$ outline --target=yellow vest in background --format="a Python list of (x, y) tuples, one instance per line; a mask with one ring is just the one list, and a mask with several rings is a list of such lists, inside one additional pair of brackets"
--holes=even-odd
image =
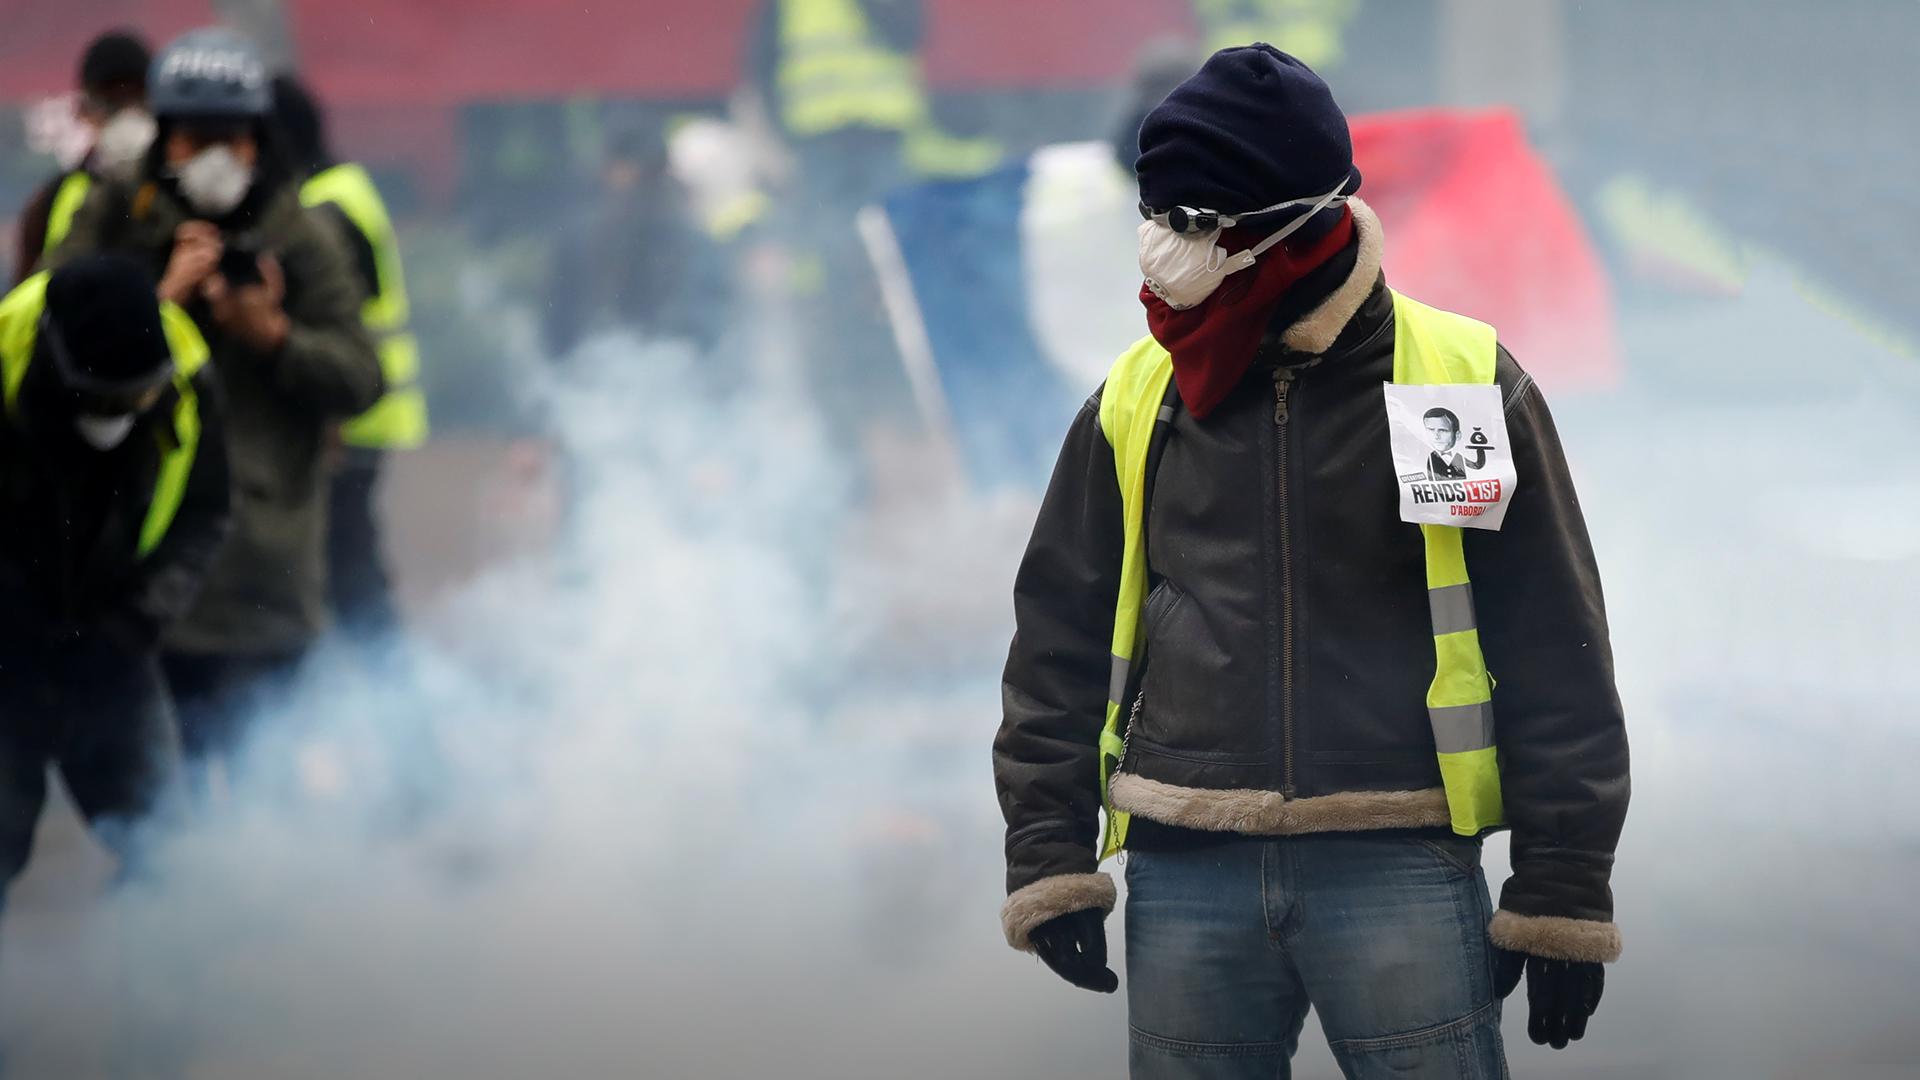
[(928, 111), (920, 83), (916, 58), (887, 47), (876, 36), (858, 0), (779, 0), (779, 62), (776, 74), (784, 127), (794, 138), (805, 138), (856, 126), (904, 132), (922, 122)]
[(314, 175), (301, 187), (301, 201), (308, 207), (334, 203), (363, 235), (373, 250), (378, 291), (367, 298), (362, 307), (362, 322), (375, 339), (386, 385), (385, 395), (373, 407), (342, 425), (342, 438), (347, 445), (372, 449), (409, 449), (423, 445), (429, 434), (427, 402), (419, 384), (420, 364), (417, 342), (408, 329), (410, 312), (398, 249), (389, 215), (370, 177), (360, 165), (348, 163), (334, 166)]
[(42, 254), (51, 253), (66, 236), (70, 229), (75, 215), (92, 188), (93, 177), (85, 169), (75, 169), (63, 178), (51, 201)]
[(1319, 71), (1337, 65), (1344, 56), (1344, 29), (1355, 13), (1359, 0), (1194, 0), (1194, 10), (1208, 54), (1220, 49), (1260, 42), (1271, 44)]
[(1006, 153), (998, 140), (983, 136), (956, 136), (937, 126), (924, 90), (917, 57), (886, 47), (874, 33), (859, 0), (779, 0), (780, 61), (776, 75), (784, 127), (795, 139), (858, 127), (898, 132), (903, 136), (902, 159), (909, 171), (922, 178), (950, 179), (979, 176), (997, 167)]

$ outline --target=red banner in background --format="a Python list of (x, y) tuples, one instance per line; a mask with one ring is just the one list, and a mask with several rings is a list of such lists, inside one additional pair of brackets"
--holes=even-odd
[(1384, 267), (1389, 282), (1419, 300), (1491, 323), (1515, 358), (1549, 390), (1599, 388), (1618, 382), (1620, 361), (1611, 288), (1596, 251), (1580, 219), (1549, 167), (1530, 147), (1519, 117), (1506, 109), (1476, 111), (1428, 110), (1366, 115), (1352, 120), (1356, 160), (1364, 176), (1362, 195), (1381, 217), (1385, 235)]
[(436, 105), (593, 95), (694, 99), (723, 97), (738, 83), (754, 0), (701, 0), (696, 4), (633, 0), (381, 0), (377, 1), (291, 0), (294, 34), (306, 74), (330, 101), (351, 105)]
[(1166, 36), (1197, 37), (1189, 4), (1175, 0), (929, 0), (927, 38), (922, 54), (927, 83), (936, 90), (1033, 89), (1086, 89), (1126, 84), (1139, 52), (1147, 43)]
[(5, 0), (0, 11), (0, 101), (19, 103), (43, 99), (76, 90), (80, 58), (91, 40), (106, 29), (128, 28), (146, 36), (155, 47), (188, 29), (212, 23), (215, 17), (210, 0), (87, 0), (82, 4), (63, 0)]
[[(749, 36), (767, 0), (313, 0), (286, 0), (297, 52), (308, 77), (335, 105), (417, 107), (583, 95), (696, 99), (721, 98), (742, 82)], [(928, 83), (937, 90), (1097, 88), (1125, 81), (1140, 46), (1161, 35), (1194, 33), (1188, 6), (1166, 0), (927, 0), (924, 62)], [(80, 52), (100, 30), (124, 24), (146, 33), (157, 47), (183, 30), (216, 20), (210, 0), (5, 0), (6, 30), (0, 37), (0, 101), (28, 101), (71, 89)]]
[[(695, 99), (722, 97), (744, 81), (749, 39), (769, 0), (702, 0), (695, 4), (657, 0), (362, 0), (291, 0), (302, 63), (331, 99), (350, 104), (431, 104), (591, 95)], [(922, 52), (928, 83), (937, 90), (1094, 88), (1123, 81), (1143, 43), (1163, 34), (1193, 31), (1185, 5), (1153, 0), (927, 0), (927, 37)]]

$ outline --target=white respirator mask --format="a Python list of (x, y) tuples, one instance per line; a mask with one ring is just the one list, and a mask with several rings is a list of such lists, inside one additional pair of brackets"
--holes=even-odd
[[(1304, 226), (1321, 210), (1347, 201), (1345, 180), (1327, 195), (1290, 200), (1258, 210), (1232, 215), (1186, 207), (1154, 212), (1142, 204), (1141, 211), (1145, 219), (1139, 228), (1139, 264), (1149, 290), (1175, 310), (1187, 310), (1205, 301), (1229, 275), (1253, 266), (1258, 256)], [(1230, 254), (1216, 244), (1222, 230), (1251, 218), (1307, 204), (1311, 209), (1249, 249)]]
[(150, 113), (138, 106), (119, 109), (101, 128), (93, 146), (93, 165), (101, 175), (122, 180), (130, 179), (154, 139), (157, 129), (156, 121)]
[(217, 144), (206, 148), (175, 170), (174, 174), (181, 193), (195, 212), (211, 217), (222, 217), (236, 208), (245, 197), (253, 182), (253, 170), (239, 159), (229, 145)]
[(124, 442), (133, 428), (137, 418), (134, 413), (114, 415), (101, 415), (81, 414), (74, 417), (74, 426), (77, 434), (93, 449), (103, 452), (110, 451)]

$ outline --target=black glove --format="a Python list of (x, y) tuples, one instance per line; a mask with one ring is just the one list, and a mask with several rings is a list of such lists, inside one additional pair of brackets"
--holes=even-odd
[(1107, 965), (1107, 941), (1104, 928), (1104, 913), (1096, 908), (1058, 916), (1034, 928), (1028, 935), (1034, 951), (1052, 971), (1075, 986), (1100, 993), (1114, 993), (1118, 987), (1118, 976)]
[(1600, 1002), (1604, 986), (1604, 964), (1555, 960), (1495, 948), (1495, 989), (1498, 997), (1505, 998), (1516, 988), (1524, 968), (1527, 975), (1529, 1011), (1528, 1034), (1533, 1043), (1562, 1049), (1585, 1034), (1587, 1023)]

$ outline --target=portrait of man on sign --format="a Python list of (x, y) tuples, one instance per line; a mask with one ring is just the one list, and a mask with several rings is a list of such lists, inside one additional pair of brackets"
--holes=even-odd
[(1467, 474), (1463, 455), (1455, 451), (1460, 439), (1460, 420), (1454, 412), (1442, 407), (1434, 407), (1425, 413), (1422, 420), (1433, 449), (1428, 458), (1427, 475), (1429, 480), (1465, 479)]

